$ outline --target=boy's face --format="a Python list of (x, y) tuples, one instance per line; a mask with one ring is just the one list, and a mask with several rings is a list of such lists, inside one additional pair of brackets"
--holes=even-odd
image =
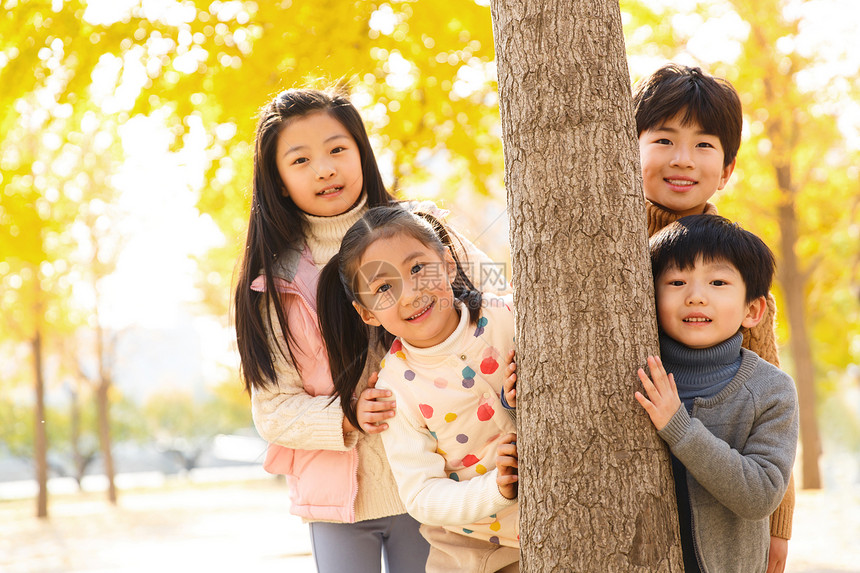
[(737, 333), (741, 326), (751, 327), (756, 325), (762, 318), (766, 304), (764, 296), (746, 303), (746, 287), (738, 270), (733, 264), (720, 260), (706, 262), (699, 256), (693, 268), (682, 270), (676, 267), (667, 268), (656, 280), (656, 302), (658, 323), (667, 335), (688, 347), (697, 349), (706, 348), (719, 344)]
[(683, 112), (651, 129), (642, 132), (639, 138), (644, 194), (648, 200), (676, 213), (681, 216), (703, 213), (705, 205), (711, 196), (725, 186), (734, 168), (735, 161), (724, 168), (724, 152), (718, 136), (704, 133), (697, 122), (682, 126)]

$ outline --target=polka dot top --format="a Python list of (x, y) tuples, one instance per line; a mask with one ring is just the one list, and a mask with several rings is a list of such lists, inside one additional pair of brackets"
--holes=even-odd
[(389, 429), (381, 434), (400, 494), (410, 514), (423, 523), (441, 525), (454, 532), (513, 547), (518, 547), (517, 530), (518, 504), (501, 496), (496, 485), (496, 448), (505, 434), (517, 431), (513, 419), (501, 404), (500, 396), (505, 378), (505, 358), (514, 345), (514, 321), (512, 295), (501, 297), (485, 294), (478, 324), (470, 322), (468, 310), (461, 309), (459, 326), (443, 343), (429, 348), (416, 348), (397, 338), (382, 361), (378, 387), (393, 390), (397, 404), (397, 415), (389, 421)]

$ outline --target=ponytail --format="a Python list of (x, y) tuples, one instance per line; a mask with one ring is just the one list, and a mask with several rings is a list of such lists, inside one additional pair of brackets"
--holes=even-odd
[(319, 317), (321, 333), (325, 343), (334, 389), (332, 401), (339, 397), (344, 414), (354, 427), (361, 429), (352, 397), (366, 365), (371, 328), (362, 321), (360, 316), (353, 307), (341, 281), (340, 274), (341, 255), (337, 252), (322, 270), (319, 278), (317, 296), (317, 312)]

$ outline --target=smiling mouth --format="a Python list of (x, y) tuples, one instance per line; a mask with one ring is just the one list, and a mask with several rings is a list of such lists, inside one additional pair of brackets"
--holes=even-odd
[(435, 302), (433, 302), (428, 305), (421, 310), (417, 313), (411, 316), (406, 319), (407, 321), (411, 321), (416, 319), (419, 318), (424, 315), (434, 306)]
[(712, 322), (712, 320), (708, 318), (702, 317), (689, 317), (691, 318), (687, 318), (683, 319), (683, 322), (688, 323), (708, 323)]
[(694, 186), (697, 182), (689, 180), (684, 180), (672, 179), (668, 178), (664, 180), (671, 185), (685, 187)]
[(320, 196), (324, 196), (339, 192), (344, 188), (341, 186), (334, 186), (336, 187), (332, 187), (322, 190), (315, 195)]

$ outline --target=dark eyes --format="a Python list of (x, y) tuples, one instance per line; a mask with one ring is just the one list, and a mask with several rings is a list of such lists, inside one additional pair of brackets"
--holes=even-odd
[[(684, 286), (686, 281), (681, 280), (669, 280), (666, 284), (670, 286)], [(710, 284), (714, 286), (725, 286), (729, 284), (728, 282), (720, 279), (717, 279), (710, 281)]]
[[(661, 145), (672, 145), (672, 141), (666, 138), (661, 138), (656, 140), (655, 139), (655, 143)], [(700, 142), (695, 146), (706, 148), (715, 148), (715, 146), (708, 142)]]
[[(343, 146), (335, 146), (330, 152), (330, 154), (338, 154), (344, 152), (347, 148)], [(299, 157), (292, 162), (292, 164), (297, 165), (307, 163), (310, 159), (306, 157)]]
[(391, 289), (391, 285), (387, 284), (383, 284), (377, 288), (375, 292), (377, 293), (377, 294), (386, 292)]
[(410, 270), (411, 274), (415, 274), (419, 272), (424, 268), (424, 264), (415, 264)]

